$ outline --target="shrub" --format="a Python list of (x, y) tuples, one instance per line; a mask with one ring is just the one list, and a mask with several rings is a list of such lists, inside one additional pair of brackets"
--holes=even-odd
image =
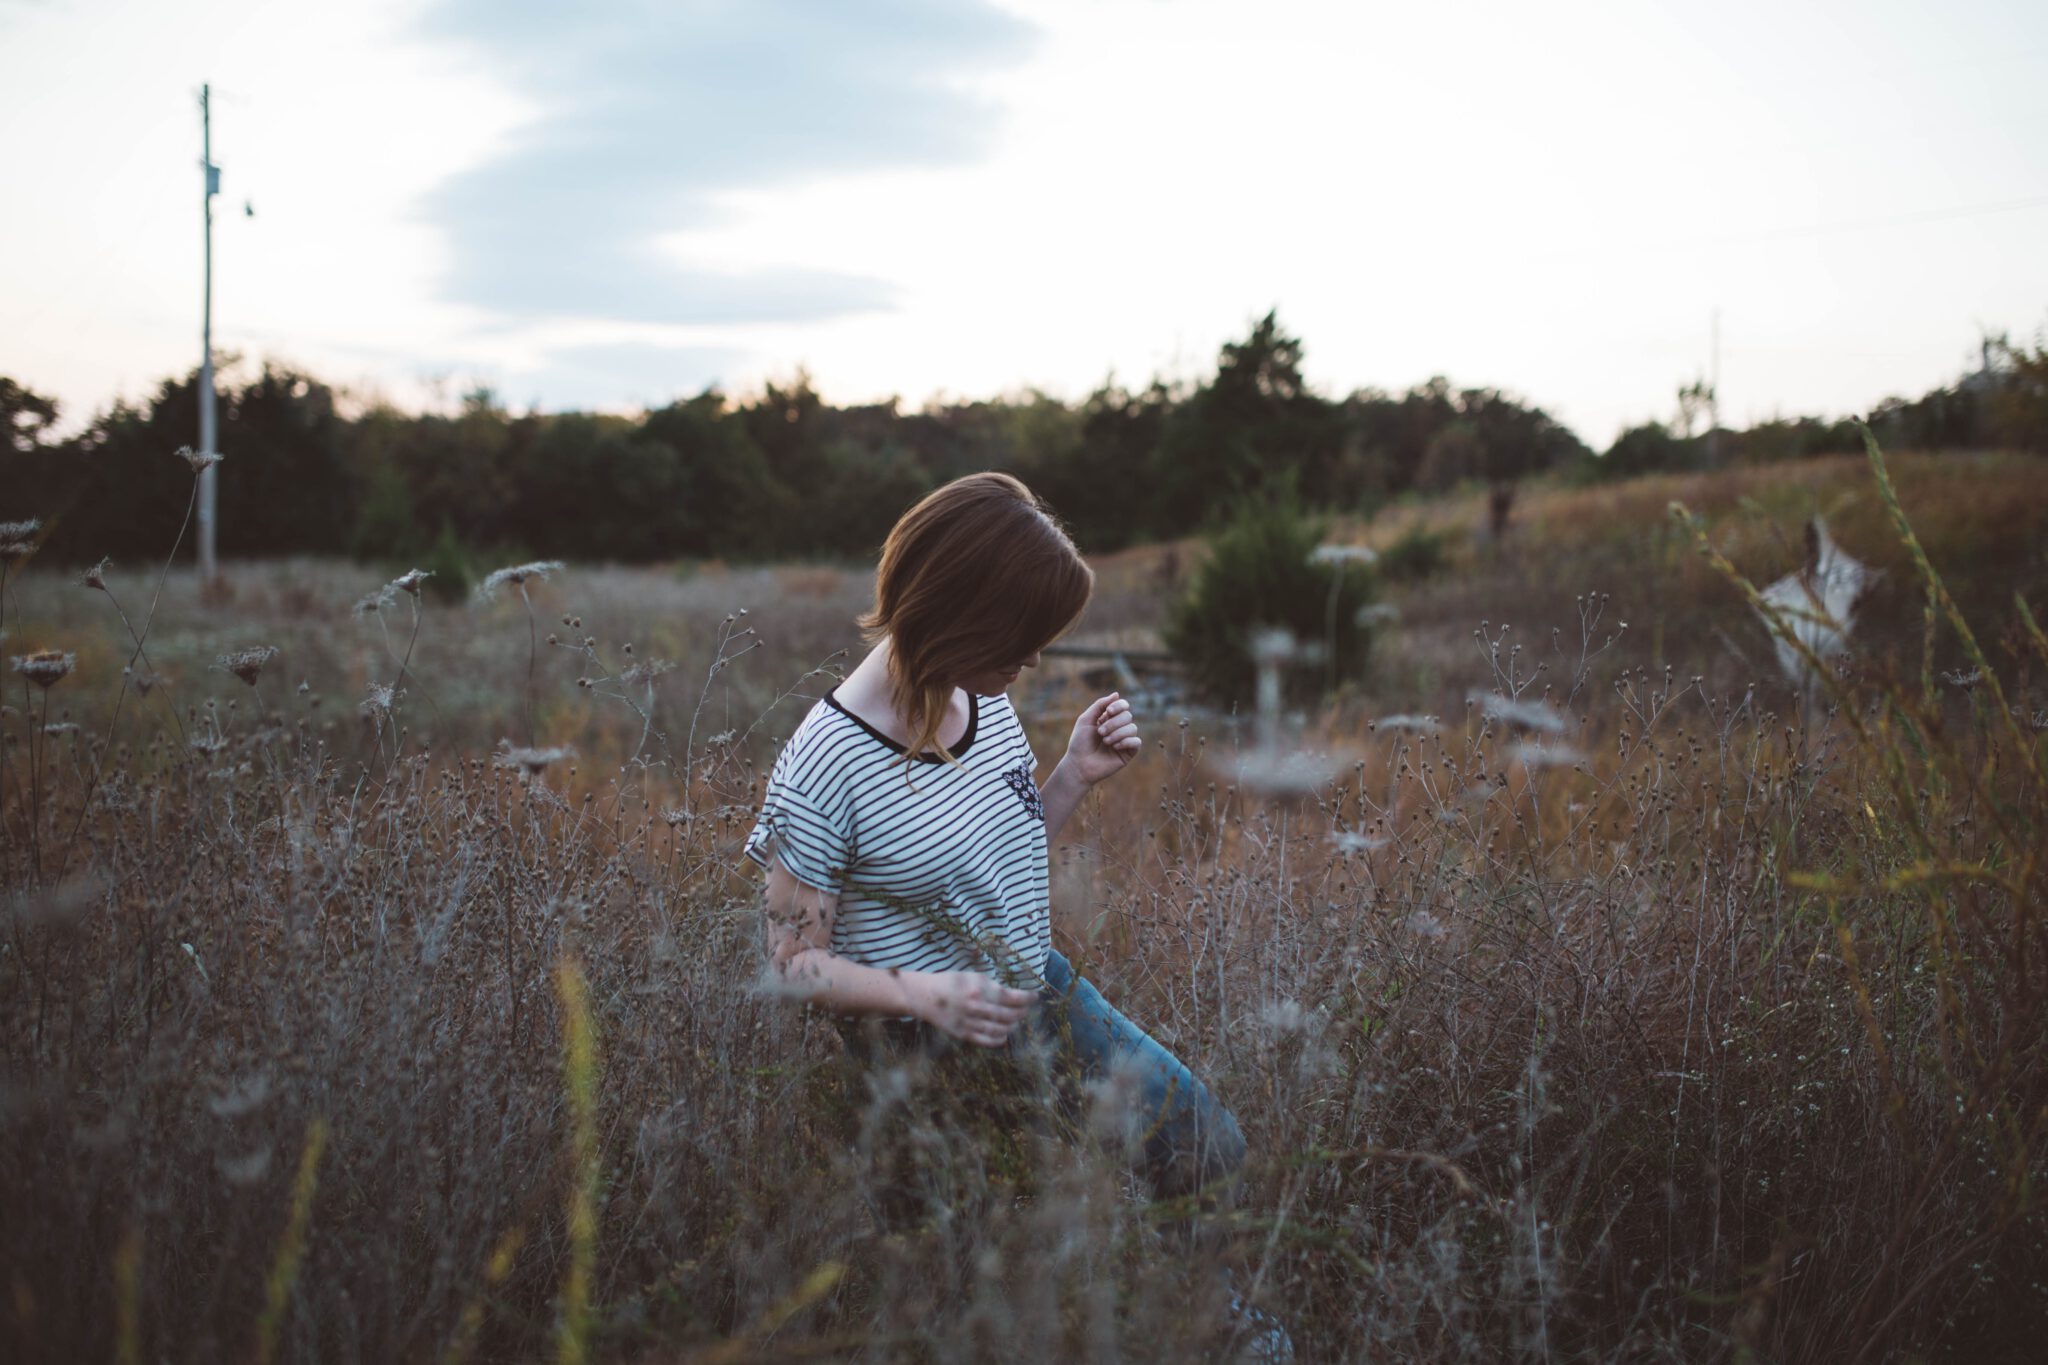
[(1619, 481), (1647, 475), (1688, 472), (1703, 467), (1702, 443), (1699, 439), (1677, 435), (1660, 423), (1655, 421), (1624, 431), (1602, 456), (1577, 462), (1573, 468), (1574, 481), (1584, 484)]
[(1324, 678), (1359, 675), (1367, 658), (1371, 632), (1357, 617), (1373, 597), (1373, 575), (1366, 565), (1354, 562), (1325, 562), (1314, 558), (1325, 527), (1305, 517), (1289, 498), (1267, 498), (1250, 503), (1208, 541), (1208, 556), (1187, 595), (1173, 606), (1164, 636), (1169, 649), (1185, 664), (1199, 689), (1225, 704), (1250, 700), (1256, 676), (1249, 643), (1260, 629), (1283, 628), (1300, 641), (1318, 643), (1334, 657), (1335, 668), (1295, 669), (1296, 692), (1312, 691)]
[(450, 527), (444, 523), (438, 536), (420, 567), (434, 575), (427, 582), (427, 588), (445, 602), (459, 602), (467, 597), (473, 582), (473, 564), (471, 555)]
[(1448, 536), (1418, 523), (1409, 528), (1380, 554), (1375, 566), (1380, 575), (1390, 580), (1417, 581), (1428, 578), (1441, 571), (1448, 563)]

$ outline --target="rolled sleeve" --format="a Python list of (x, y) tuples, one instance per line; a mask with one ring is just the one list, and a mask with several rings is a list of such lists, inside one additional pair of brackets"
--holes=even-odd
[(777, 775), (772, 777), (758, 819), (743, 848), (746, 856), (765, 869), (777, 860), (801, 884), (837, 895), (844, 889), (847, 870), (852, 860), (851, 839), (843, 821), (810, 796)]

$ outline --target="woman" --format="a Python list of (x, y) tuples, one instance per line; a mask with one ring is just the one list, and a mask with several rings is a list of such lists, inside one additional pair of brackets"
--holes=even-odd
[(844, 1017), (880, 1020), (847, 1035), (857, 1051), (870, 1051), (875, 1033), (895, 1049), (1003, 1048), (1020, 1059), (1036, 1043), (1093, 1077), (1129, 1071), (1138, 1079), (1144, 1174), (1158, 1196), (1186, 1195), (1237, 1170), (1245, 1151), (1237, 1122), (1177, 1058), (1119, 1013), (1051, 947), (1047, 847), (1087, 789), (1119, 773), (1143, 744), (1128, 704), (1115, 693), (1095, 700), (1078, 717), (1064, 755), (1041, 787), (1035, 783), (1036, 759), (1005, 691), (1083, 611), (1094, 576), (1048, 511), (1016, 478), (990, 473), (964, 477), (928, 495), (900, 519), (884, 546), (873, 609), (860, 620), (873, 649), (806, 717), (778, 757), (746, 854), (768, 870), (767, 916), (773, 968), (796, 995)]

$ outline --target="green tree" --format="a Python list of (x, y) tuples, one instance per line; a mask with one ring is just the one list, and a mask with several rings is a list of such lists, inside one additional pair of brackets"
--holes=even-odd
[(223, 556), (243, 557), (346, 553), (353, 539), (360, 490), (348, 467), (344, 431), (331, 388), (291, 368), (266, 364), (257, 378), (225, 395), (217, 444), (225, 457), (218, 474), (218, 546)]
[(39, 448), (47, 431), (57, 420), (59, 409), (57, 401), (38, 394), (8, 377), (0, 375), (0, 426), (4, 426), (7, 450), (14, 453), (25, 453)]
[(1452, 415), (1431, 435), (1416, 477), (1422, 488), (1441, 490), (1470, 479), (1483, 480), (1488, 490), (1488, 530), (1496, 542), (1505, 534), (1520, 484), (1530, 476), (1591, 454), (1576, 436), (1541, 410), (1491, 388), (1461, 390), (1450, 404)]
[(748, 424), (732, 416), (720, 391), (709, 389), (696, 397), (648, 413), (642, 435), (675, 453), (678, 477), (677, 504), (673, 509), (675, 541), (665, 552), (692, 555), (744, 555), (801, 552), (802, 527), (795, 496), (776, 479), (762, 450), (753, 442)]
[(790, 489), (817, 489), (827, 474), (827, 410), (806, 372), (800, 371), (787, 388), (770, 382), (759, 399), (739, 408), (736, 415), (749, 438), (762, 453), (775, 480)]
[(1581, 483), (1615, 482), (1652, 474), (1672, 473), (1697, 468), (1700, 462), (1700, 443), (1698, 439), (1674, 435), (1662, 422), (1652, 421), (1623, 431), (1605, 453), (1597, 457), (1577, 462), (1571, 469), (1574, 480)]
[(1283, 483), (1318, 501), (1326, 491), (1327, 471), (1344, 448), (1340, 411), (1310, 391), (1301, 375), (1302, 344), (1280, 330), (1275, 313), (1267, 313), (1244, 340), (1223, 345), (1214, 379), (1173, 410), (1151, 461), (1152, 532), (1167, 537), (1180, 536), (1244, 497)]
[(2002, 357), (2006, 366), (2003, 381), (1990, 398), (1990, 427), (1993, 438), (2000, 444), (2017, 449), (2048, 453), (2048, 337), (2043, 337), (2031, 350), (2001, 342)]
[(1089, 553), (1120, 549), (1139, 537), (1153, 520), (1148, 486), (1150, 467), (1176, 400), (1163, 384), (1156, 381), (1149, 389), (1134, 393), (1109, 382), (1101, 385), (1076, 410), (1052, 403), (1029, 418), (1029, 432), (1020, 440), (1014, 472), (1053, 507), (1080, 547)]
[(458, 414), (406, 414), (385, 404), (372, 409), (355, 423), (350, 442), (356, 467), (368, 470), (385, 463), (396, 471), (410, 497), (419, 534), (427, 535), (444, 526), (459, 540), (473, 546), (508, 546), (515, 540), (512, 527), (517, 475), (539, 423), (537, 417), (512, 418), (489, 389), (478, 387), (464, 396)]
[(564, 412), (538, 418), (531, 439), (516, 451), (509, 528), (513, 542), (536, 554), (592, 561), (640, 562), (679, 552), (684, 543), (688, 512), (681, 460), (674, 448), (647, 435), (640, 422), (624, 416)]
[(1222, 704), (1244, 704), (1252, 699), (1256, 675), (1250, 642), (1259, 630), (1283, 628), (1304, 644), (1315, 643), (1333, 652), (1324, 667), (1294, 670), (1289, 689), (1300, 699), (1315, 693), (1326, 677), (1355, 678), (1362, 674), (1372, 642), (1369, 627), (1358, 618), (1373, 596), (1373, 574), (1366, 565), (1325, 562), (1315, 555), (1327, 527), (1304, 514), (1284, 487), (1248, 501), (1207, 540), (1207, 554), (1187, 594), (1172, 606), (1164, 635), (1169, 649), (1184, 662), (1199, 689)]

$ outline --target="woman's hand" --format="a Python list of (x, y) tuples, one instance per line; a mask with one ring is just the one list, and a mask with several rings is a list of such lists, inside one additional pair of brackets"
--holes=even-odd
[(1114, 692), (1092, 702), (1077, 718), (1064, 761), (1086, 785), (1091, 786), (1122, 770), (1143, 746), (1129, 703)]
[(989, 1048), (1001, 1047), (1037, 998), (1032, 992), (1004, 987), (985, 975), (970, 971), (904, 972), (901, 977), (918, 1018), (956, 1039)]

